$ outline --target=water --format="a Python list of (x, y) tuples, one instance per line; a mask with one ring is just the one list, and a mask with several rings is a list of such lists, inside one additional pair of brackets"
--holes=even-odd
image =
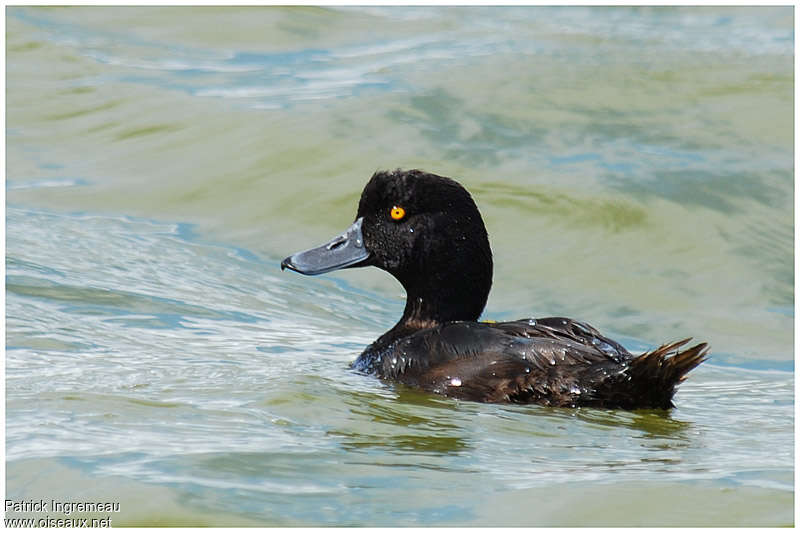
[[(9, 498), (121, 502), (112, 525), (789, 525), (794, 523), (793, 229), (793, 8), (100, 8), (25, 8), (7, 10), (6, 487)], [(585, 320), (637, 351), (689, 335), (712, 344), (712, 359), (695, 370), (676, 396), (677, 409), (666, 413), (485, 405), (434, 397), (352, 373), (347, 364), (401, 315), (404, 295), (399, 285), (383, 273), (357, 269), (310, 279), (278, 270), (281, 257), (336, 236), (351, 224), (360, 190), (375, 168), (416, 167), (459, 178), (471, 191), (486, 220), (495, 257), (494, 286), (485, 319), (565, 315)]]

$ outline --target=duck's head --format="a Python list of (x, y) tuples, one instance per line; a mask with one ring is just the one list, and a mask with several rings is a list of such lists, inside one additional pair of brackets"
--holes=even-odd
[(458, 320), (477, 320), (485, 305), (491, 285), (492, 259), (486, 230), (479, 212), (469, 193), (454, 180), (417, 170), (376, 172), (362, 191), (355, 222), (347, 230), (324, 245), (295, 254), (283, 260), (281, 266), (304, 274), (313, 275), (351, 267), (376, 266), (392, 274), (406, 289), (408, 299), (402, 322), (429, 324)]

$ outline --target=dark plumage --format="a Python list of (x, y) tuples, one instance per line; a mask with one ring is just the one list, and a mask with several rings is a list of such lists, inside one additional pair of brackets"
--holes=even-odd
[(636, 357), (585, 323), (566, 318), (554, 317), (498, 323), (477, 322), (491, 289), (492, 255), (482, 218), (469, 193), (454, 180), (416, 170), (375, 173), (362, 191), (355, 223), (345, 233), (322, 246), (287, 257), (280, 266), (307, 274), (318, 274), (336, 269), (374, 265), (392, 274), (406, 288), (407, 300), (401, 321), (365, 349), (352, 366), (357, 369), (387, 379), (458, 399), (492, 402), (534, 403), (556, 406), (593, 406), (628, 409), (645, 408), (671, 408), (675, 387), (686, 378), (688, 372), (701, 363), (709, 352), (705, 342), (680, 351), (689, 339), (665, 345)]

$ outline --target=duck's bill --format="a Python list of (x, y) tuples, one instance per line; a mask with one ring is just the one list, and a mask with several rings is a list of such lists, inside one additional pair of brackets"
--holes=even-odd
[(360, 218), (342, 234), (336, 237), (327, 243), (317, 247), (297, 253), (284, 259), (281, 263), (282, 270), (287, 268), (306, 275), (317, 275), (339, 269), (356, 266), (368, 259), (369, 253), (365, 248), (361, 229), (364, 218)]

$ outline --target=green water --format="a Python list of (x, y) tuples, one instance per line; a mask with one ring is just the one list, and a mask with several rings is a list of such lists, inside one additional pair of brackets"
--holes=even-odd
[[(113, 525), (790, 525), (794, 523), (793, 8), (25, 8), (6, 11), (6, 442), (7, 498), (120, 501)], [(487, 223), (495, 259), (494, 286), (484, 318), (566, 315), (587, 321), (637, 352), (687, 335), (711, 343), (713, 356), (680, 387), (672, 413), (482, 405), (429, 396), (353, 373), (346, 367), (366, 345), (394, 324), (403, 307), (403, 288), (383, 272), (359, 269), (310, 279), (278, 270), (280, 258), (324, 241), (352, 223), (360, 190), (376, 168), (415, 167), (458, 178), (472, 193)]]

